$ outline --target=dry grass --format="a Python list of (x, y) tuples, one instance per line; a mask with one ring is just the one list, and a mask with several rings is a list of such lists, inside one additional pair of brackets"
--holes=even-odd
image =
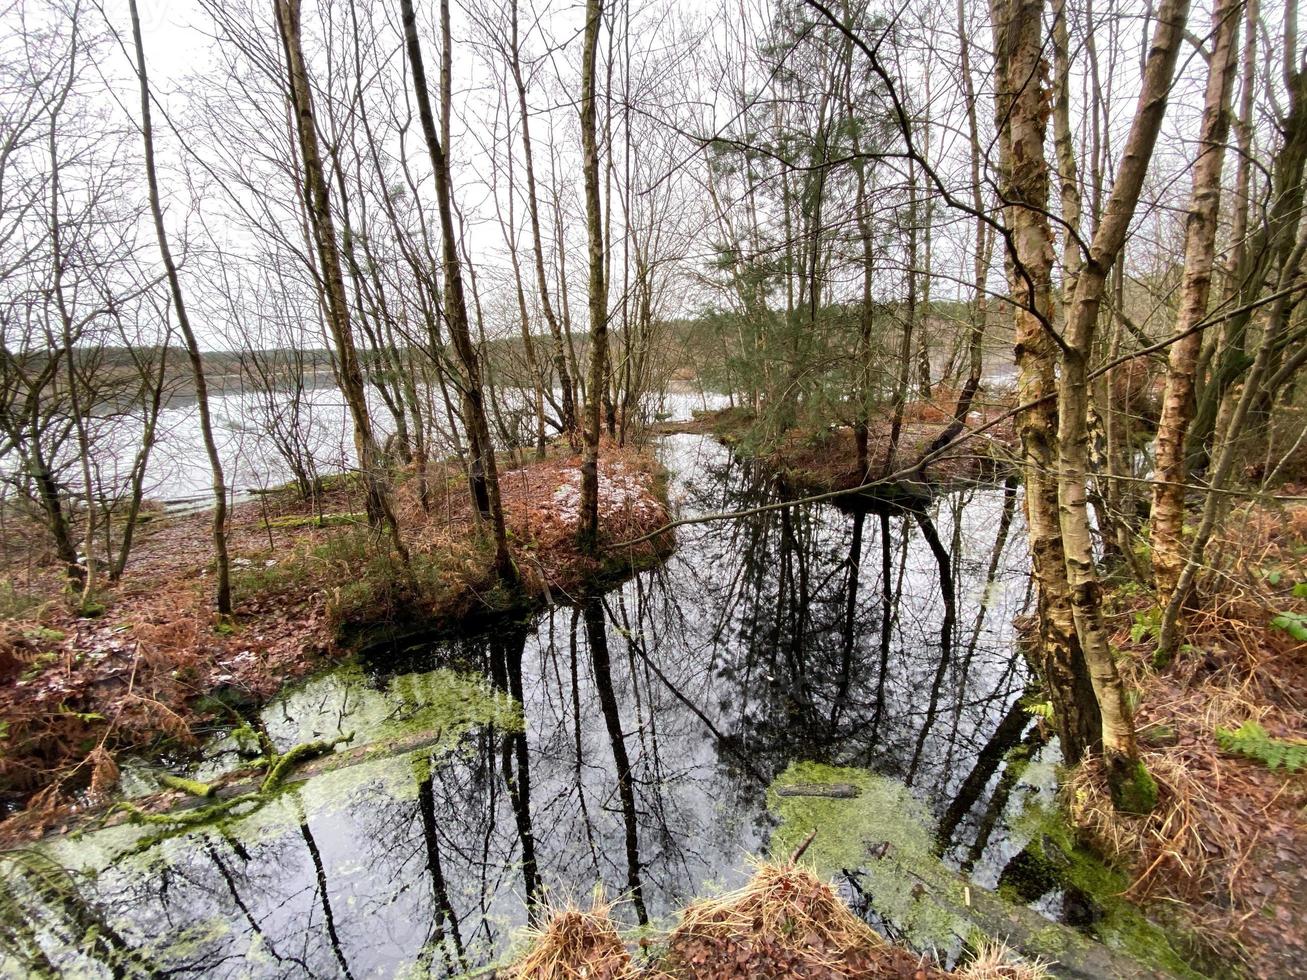
[(901, 948), (890, 945), (861, 920), (811, 870), (788, 864), (762, 864), (744, 888), (719, 897), (697, 901), (685, 910), (679, 923), (669, 936), (664, 968), (671, 976), (716, 978), (796, 975), (817, 978), (873, 977), (925, 979), (945, 975), (927, 961)]
[(611, 917), (611, 906), (598, 896), (587, 911), (571, 905), (549, 912), (546, 927), (531, 935), (531, 944), (525, 955), (510, 967), (507, 975), (518, 980), (618, 980), (634, 976), (636, 972), (630, 955)]
[(748, 884), (732, 893), (694, 902), (681, 913), (679, 923), (665, 938), (659, 959), (645, 967), (635, 964), (611, 917), (611, 906), (599, 899), (586, 911), (571, 905), (551, 912), (545, 927), (532, 933), (529, 950), (509, 967), (506, 975), (517, 980), (579, 980), (583, 978), (646, 978), (650, 980), (718, 980), (803, 977), (812, 980), (932, 980), (951, 976), (966, 980), (1047, 980), (1052, 975), (1043, 960), (1025, 961), (1003, 943), (987, 943), (968, 964), (949, 974), (924, 957), (888, 942), (861, 920), (811, 870), (790, 863), (760, 863)]
[[(679, 924), (666, 936), (665, 951), (657, 962), (643, 969), (635, 965), (611, 918), (611, 906), (598, 899), (588, 911), (571, 905), (553, 912), (543, 929), (534, 933), (528, 951), (509, 968), (507, 975), (518, 980), (579, 980), (583, 978), (623, 978), (727, 980), (731, 978), (802, 977), (824, 980), (855, 977), (888, 980), (929, 980), (947, 975), (918, 955), (888, 943), (859, 918), (811, 871), (788, 864), (761, 864), (748, 884), (733, 893), (695, 902), (683, 911)], [(1011, 977), (1015, 980), (1041, 980), (1041, 974), (990, 973), (975, 975), (973, 980)]]
[(955, 971), (954, 975), (961, 980), (1051, 980), (1052, 974), (1047, 963), (1041, 959), (1027, 961), (1019, 957), (1013, 949), (1000, 942), (990, 942), (985, 944), (967, 964)]

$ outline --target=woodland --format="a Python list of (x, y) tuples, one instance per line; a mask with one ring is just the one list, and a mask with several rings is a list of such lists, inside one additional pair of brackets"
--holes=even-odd
[(1296, 0), (894, 0), (580, 0), (0, 0), (0, 873), (0, 972), (7, 976), (1022, 977), (1307, 976), (1307, 55)]

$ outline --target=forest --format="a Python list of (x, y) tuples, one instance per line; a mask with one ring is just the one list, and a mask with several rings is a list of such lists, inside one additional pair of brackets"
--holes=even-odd
[(260, 0), (0, 0), (0, 975), (18, 977), (1000, 978), (1307, 977), (1307, 54), (1295, 0), (871, 0)]

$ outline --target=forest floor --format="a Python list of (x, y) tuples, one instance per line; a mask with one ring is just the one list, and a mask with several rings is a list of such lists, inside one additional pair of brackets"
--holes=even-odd
[[(489, 543), (475, 525), (464, 478), (458, 466), (433, 465), (428, 472), (428, 508), (422, 507), (413, 473), (399, 480), (394, 502), (412, 559), (410, 579), (364, 519), (362, 494), (353, 479), (333, 478), (314, 505), (288, 490), (234, 507), (228, 527), (235, 615), (224, 620), (215, 613), (210, 513), (172, 515), (151, 507), (122, 580), (96, 596), (95, 616), (79, 615), (39, 528), (9, 515), (0, 544), (0, 832), (0, 843), (33, 838), (108, 799), (117, 781), (120, 755), (145, 750), (178, 755), (193, 749), (202, 737), (269, 699), (286, 683), (347, 654), (377, 627), (406, 623), (435, 630), (472, 619), (543, 605), (657, 560), (672, 546), (672, 534), (621, 552), (586, 558), (575, 548), (581, 462), (562, 448), (545, 459), (501, 471), (502, 499), (522, 588), (509, 590), (496, 580)], [(600, 473), (600, 537), (624, 541), (655, 531), (669, 521), (662, 472), (650, 453), (604, 445)]]
[[(1186, 619), (1182, 650), (1169, 665), (1153, 663), (1159, 612), (1152, 593), (1133, 584), (1118, 587), (1108, 599), (1113, 645), (1139, 702), (1136, 719), (1144, 743), (1143, 760), (1159, 785), (1159, 807), (1145, 818), (1114, 813), (1100, 772), (1091, 763), (1072, 774), (1065, 793), (1071, 820), (1101, 853), (1133, 872), (1128, 898), (1178, 916), (1190, 930), (1256, 977), (1307, 977), (1307, 507), (1246, 504), (1231, 513), (1208, 551), (1209, 567)], [(1302, 488), (1286, 487), (1286, 495), (1301, 495)]]

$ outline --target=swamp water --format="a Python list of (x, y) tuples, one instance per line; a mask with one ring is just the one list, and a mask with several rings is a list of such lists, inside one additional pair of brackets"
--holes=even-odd
[[(992, 486), (943, 496), (924, 514), (888, 511), (851, 514), (828, 505), (798, 506), (678, 529), (678, 548), (669, 561), (586, 603), (562, 603), (529, 621), (499, 624), (492, 631), (381, 651), (304, 683), (264, 709), (265, 724), (281, 751), (301, 741), (353, 734), (348, 752), (368, 743), (403, 748), (290, 785), (257, 810), (160, 840), (158, 828), (123, 826), (58, 841), (6, 868), (10, 903), (32, 912), (4, 946), (24, 945), (36, 959), (3, 963), (16, 976), (46, 961), (68, 974), (234, 977), (369, 977), (457, 975), (500, 960), (520, 945), (530, 901), (588, 900), (597, 882), (619, 902), (615, 915), (634, 926), (642, 908), (656, 925), (692, 898), (740, 885), (750, 874), (750, 856), (792, 850), (794, 828), (781, 827), (777, 787), (826, 773), (890, 777), (914, 800), (929, 823), (919, 841), (933, 841), (948, 865), (990, 888), (1027, 839), (1014, 817), (1032, 801), (1051, 799), (1053, 750), (1040, 750), (1018, 779), (1003, 777), (1006, 750), (1031, 738), (1032, 720), (1018, 703), (1028, 682), (1011, 623), (1029, 604), (1023, 527), (1014, 493)], [(671, 435), (660, 440), (673, 502), (683, 517), (749, 507), (778, 499), (768, 480), (706, 435)], [(857, 905), (859, 856), (876, 830), (836, 809), (813, 843), (814, 855), (844, 870), (840, 888)], [(218, 742), (195, 774), (203, 777), (236, 765), (239, 746), (232, 737)]]

